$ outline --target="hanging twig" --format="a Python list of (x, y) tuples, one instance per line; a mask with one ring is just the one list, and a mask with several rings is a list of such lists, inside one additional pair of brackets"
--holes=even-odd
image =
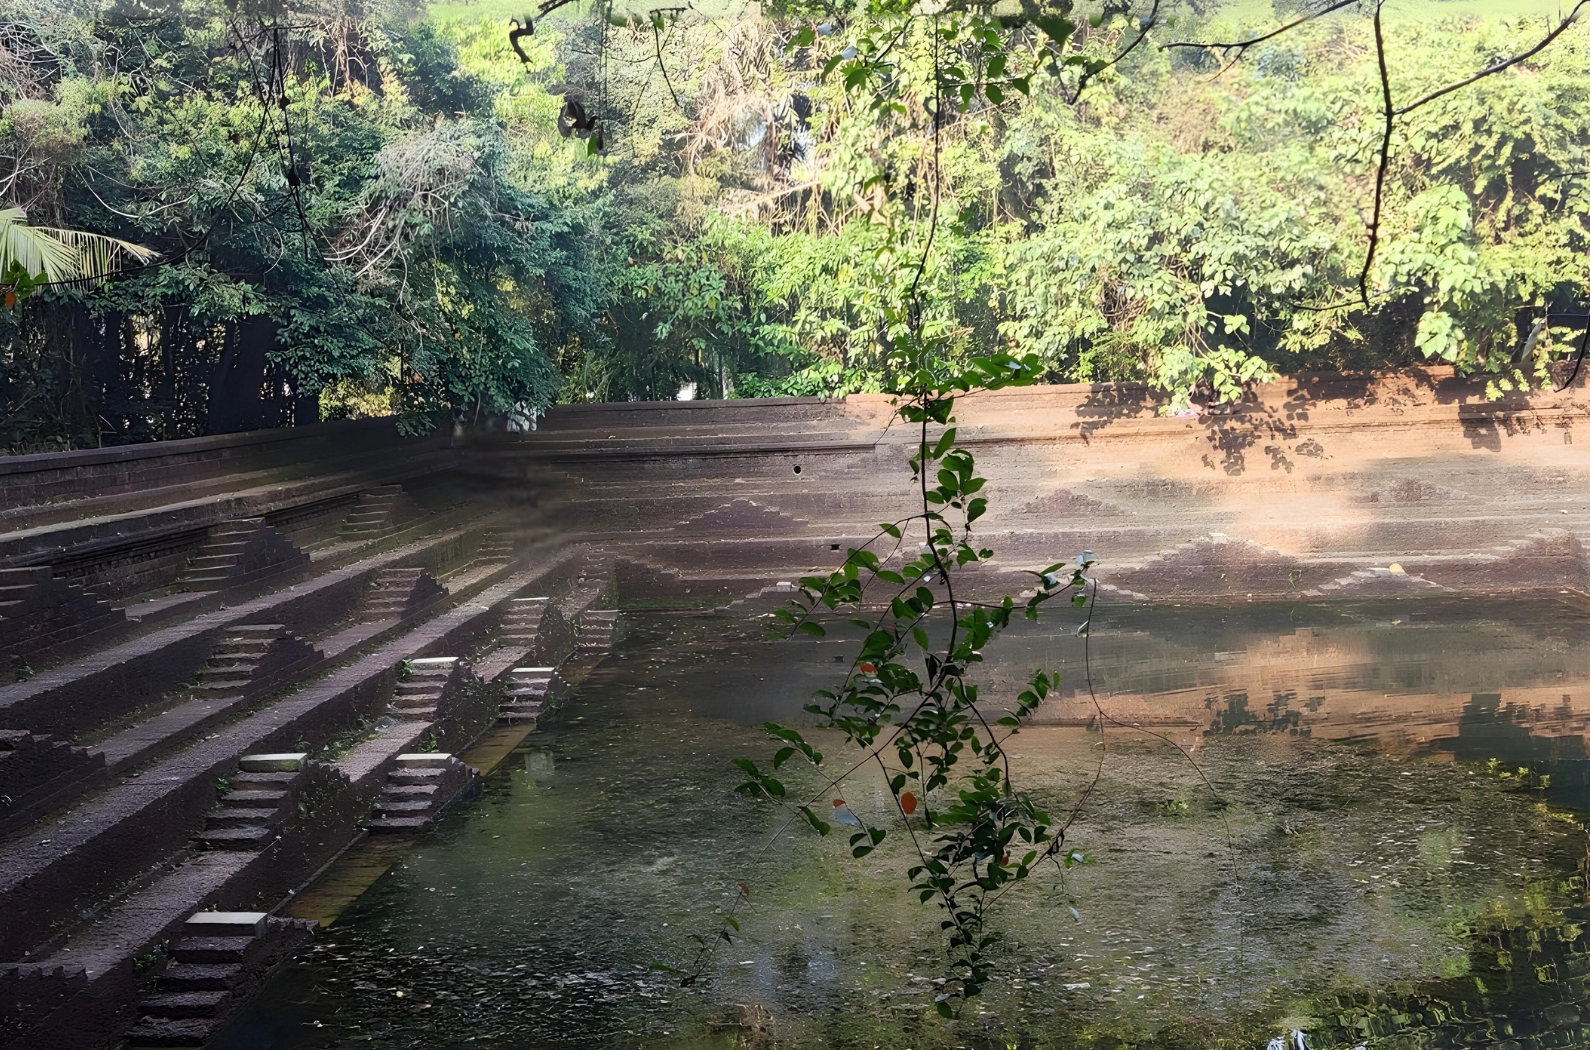
[(1378, 248), (1384, 199), (1384, 184), (1388, 169), (1390, 148), (1396, 113), (1393, 104), (1385, 51), (1382, 23), (1383, 0), (1377, 0), (1373, 18), (1374, 33), (1379, 74), (1382, 92), (1384, 125), (1376, 176), (1373, 210), (1369, 231), (1369, 239), (1363, 266), (1358, 282), (1361, 300), (1365, 310), (1369, 308), (1368, 281)]
[(1568, 378), (1561, 386), (1556, 388), (1558, 392), (1564, 390), (1573, 385), (1578, 375), (1586, 354), (1587, 346), (1590, 346), (1590, 317), (1587, 321), (1575, 358), (1573, 368)]
[(1161, 0), (1155, 0), (1147, 19), (1140, 22), (1139, 35), (1130, 45), (1120, 51), (1110, 60), (1097, 68), (1084, 71), (1072, 96), (1071, 104), (1076, 104), (1085, 88), (1091, 79), (1120, 63), (1145, 41), (1150, 31), (1157, 27)]

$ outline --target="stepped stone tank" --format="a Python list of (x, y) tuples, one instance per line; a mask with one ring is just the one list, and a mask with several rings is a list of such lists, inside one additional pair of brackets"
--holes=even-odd
[[(558, 406), (535, 433), (404, 439), (384, 420), (0, 460), (0, 573), (9, 597), (0, 611), (0, 840), (0, 1046), (103, 1047), (131, 1037), (194, 1046), (249, 995), (258, 971), (312, 931), (261, 919), (208, 961), (203, 914), (269, 914), (361, 834), (418, 835), (477, 779), (459, 754), (490, 733), (527, 733), (623, 632), (625, 605), (722, 606), (783, 601), (800, 576), (833, 568), (906, 501), (911, 435), (891, 425), (888, 398)], [(1541, 594), (1586, 602), (1590, 475), (1583, 390), (1486, 401), (1480, 384), (1434, 369), (1392, 376), (1299, 378), (1259, 388), (1245, 402), (1189, 419), (1160, 417), (1150, 390), (1130, 385), (1036, 388), (969, 395), (958, 408), (960, 433), (991, 482), (981, 536), (999, 554), (972, 579), (978, 594), (1019, 593), (1029, 569), (1095, 550), (1099, 593), (1127, 603), (1321, 601), (1358, 596)], [(154, 971), (139, 961), (164, 942), (175, 947)], [(1052, 718), (1082, 717), (1061, 703)]]

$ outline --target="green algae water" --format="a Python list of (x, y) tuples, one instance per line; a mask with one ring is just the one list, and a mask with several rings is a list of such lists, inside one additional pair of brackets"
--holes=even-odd
[[(732, 758), (770, 753), (761, 720), (797, 721), (810, 692), (842, 673), (846, 641), (766, 642), (754, 615), (627, 613), (622, 643), (507, 762), (274, 979), (215, 1045), (230, 1050), (351, 1047), (630, 1048), (832, 1047), (865, 1050), (1048, 1047), (1565, 1047), (1590, 1045), (1590, 913), (1580, 812), (1590, 798), (1590, 626), (1564, 603), (1401, 602), (1362, 605), (1100, 610), (1086, 661), (1073, 624), (1057, 621), (1012, 629), (983, 675), (987, 697), (1040, 666), (1062, 669), (1067, 685), (1011, 747), (1022, 783), (1064, 813), (1094, 784), (1067, 840), (1091, 862), (1025, 882), (998, 905), (999, 976), (960, 1021), (944, 1022), (932, 1011), (940, 956), (935, 907), (916, 903), (903, 875), (911, 860), (897, 830), (875, 854), (853, 861), (840, 834), (817, 840), (767, 805), (736, 796)], [(851, 809), (881, 818), (889, 799), (881, 779), (859, 774), (838, 789)], [(687, 982), (701, 938), (714, 945), (698, 979)], [(715, 941), (731, 907), (740, 928)]]

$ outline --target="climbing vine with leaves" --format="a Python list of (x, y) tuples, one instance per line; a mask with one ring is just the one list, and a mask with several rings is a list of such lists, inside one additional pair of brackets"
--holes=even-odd
[[(953, 334), (924, 301), (922, 279), (929, 267), (939, 218), (940, 130), (953, 112), (1002, 102), (1007, 91), (1026, 93), (1035, 70), (1097, 72), (1098, 61), (1065, 49), (1075, 26), (1061, 16), (1036, 20), (1045, 41), (1016, 57), (1008, 45), (1027, 23), (972, 11), (936, 14), (924, 38), (911, 39), (917, 18), (912, 6), (884, 2), (823, 66), (823, 76), (839, 76), (855, 102), (894, 116), (912, 132), (927, 128), (932, 152), (918, 163), (929, 191), (909, 207), (878, 208), (885, 234), (876, 252), (915, 261), (892, 281), (897, 297), (879, 296), (876, 322), (883, 373), (891, 377), (897, 418), (915, 430), (915, 450), (908, 463), (916, 495), (914, 513), (883, 524), (830, 575), (803, 578), (797, 599), (777, 614), (788, 630), (821, 637), (837, 617), (866, 633), (841, 684), (818, 692), (808, 709), (818, 729), (839, 732), (853, 760), (809, 799), (793, 798), (780, 775), (791, 760), (824, 769), (830, 761), (797, 729), (769, 722), (764, 728), (780, 745), (768, 762), (739, 759), (741, 793), (786, 807), (796, 822), (825, 837), (835, 828), (822, 814), (824, 800), (849, 774), (874, 765), (892, 793), (896, 831), (908, 837), (915, 860), (906, 873), (913, 894), (939, 907), (947, 964), (935, 1001), (939, 1015), (955, 1018), (992, 976), (991, 950), (1000, 937), (989, 912), (1007, 890), (1049, 865), (1061, 872), (1084, 858), (1065, 844), (1067, 827), (1018, 784), (1006, 747), (1060, 680), (1057, 673), (1035, 669), (1025, 690), (1001, 704), (971, 680), (987, 649), (1010, 625), (1018, 609), (1035, 621), (1043, 605), (1058, 597), (1086, 607), (1090, 553), (1031, 572), (1036, 582), (1021, 606), (1008, 595), (996, 601), (969, 598), (963, 575), (995, 556), (976, 535), (975, 524), (987, 513), (986, 481), (956, 428), (956, 400), (967, 392), (1032, 384), (1044, 373), (1039, 357), (998, 352), (958, 360), (946, 348)], [(909, 45), (931, 49), (933, 78), (925, 84), (900, 76), (890, 54)], [(866, 857), (891, 833), (850, 813), (858, 828), (847, 840), (853, 857)], [(795, 34), (793, 47), (810, 47), (833, 27), (827, 23)]]
[[(1006, 890), (1049, 864), (1060, 872), (1083, 859), (1082, 852), (1066, 848), (1066, 827), (1017, 784), (1005, 746), (1059, 682), (1059, 675), (1040, 668), (1004, 710), (969, 680), (988, 647), (1011, 623), (1018, 607), (1015, 599), (971, 600), (961, 585), (962, 573), (994, 556), (976, 541), (973, 525), (988, 509), (974, 457), (959, 441), (953, 413), (958, 394), (1032, 383), (1038, 373), (1037, 359), (1000, 354), (977, 358), (954, 372), (921, 365), (936, 356), (930, 347), (905, 340), (896, 363), (903, 377), (897, 416), (917, 429), (916, 451), (908, 463), (921, 501), (915, 513), (886, 524), (830, 574), (802, 579), (799, 598), (777, 614), (793, 630), (821, 637), (830, 614), (841, 614), (866, 634), (843, 682), (807, 707), (819, 729), (837, 731), (859, 756), (806, 801), (793, 800), (778, 773), (792, 759), (823, 769), (828, 759), (798, 730), (770, 722), (764, 727), (781, 745), (765, 766), (747, 758), (736, 761), (746, 778), (738, 790), (789, 808), (797, 820), (824, 837), (834, 829), (819, 813), (827, 796), (848, 774), (875, 765), (892, 794), (898, 823), (917, 859), (907, 872), (913, 894), (940, 907), (948, 967), (935, 1000), (939, 1014), (954, 1018), (991, 976), (990, 950), (1000, 936), (989, 924), (990, 909)], [(1035, 586), (1021, 608), (1031, 620), (1050, 599), (1068, 598), (1079, 607), (1087, 604), (1087, 554), (1073, 563), (1060, 562), (1034, 572)], [(864, 857), (883, 842), (890, 830), (854, 818), (860, 827), (848, 839), (853, 857)]]

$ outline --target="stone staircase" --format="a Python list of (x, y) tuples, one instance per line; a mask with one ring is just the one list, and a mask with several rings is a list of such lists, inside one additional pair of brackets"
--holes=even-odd
[(309, 643), (291, 633), (285, 625), (243, 625), (231, 628), (215, 648), (204, 666), (198, 673), (191, 691), (196, 699), (218, 699), (247, 693), (298, 668), (317, 662), (322, 654)]
[(134, 1046), (203, 1046), (221, 1022), (250, 996), (273, 966), (311, 935), (315, 921), (283, 919), (260, 913), (198, 912), (185, 922), (181, 937), (171, 944), (168, 957), (154, 977), (155, 993), (142, 1000), (139, 1009), (142, 1018), (127, 1033), (127, 1042)]
[(589, 659), (606, 655), (611, 649), (620, 612), (612, 609), (588, 609), (580, 614), (576, 658)]
[(492, 526), (486, 530), (476, 550), (475, 561), (486, 563), (512, 561), (514, 552), (513, 532), (508, 526)]
[(359, 618), (367, 622), (404, 619), (445, 597), (449, 592), (422, 568), (392, 568), (382, 570), (377, 574), (372, 588), (361, 606)]
[(456, 656), (413, 660), (409, 662), (407, 676), (400, 678), (394, 691), (392, 707), (396, 715), (406, 721), (434, 721), (444, 692), (456, 669), (458, 662)]
[(86, 970), (81, 964), (39, 963), (16, 963), (0, 965), (0, 1045), (4, 1045), (29, 1027), (35, 1018), (47, 1015), (87, 987), (88, 982)]
[(38, 651), (121, 624), (126, 620), (124, 612), (78, 586), (54, 577), (49, 565), (20, 568), (0, 569), (0, 651), (23, 653)]
[(396, 756), (396, 767), (389, 775), (375, 806), (374, 814), (366, 826), (373, 833), (415, 833), (430, 829), (443, 808), (473, 786), (480, 773), (452, 755), (443, 753), (411, 753)]
[(783, 535), (808, 529), (810, 523), (774, 508), (745, 498), (737, 498), (718, 507), (679, 523), (673, 529), (680, 531), (705, 533), (713, 536), (760, 537), (770, 535)]
[(217, 807), (207, 818), (205, 828), (196, 838), (197, 844), (210, 849), (259, 851), (275, 840), (283, 826), (297, 814), (299, 798), (312, 781), (337, 777), (334, 767), (311, 761), (304, 753), (244, 755), (239, 761), (239, 771), (227, 781), (227, 789), (220, 797)]
[(516, 723), (535, 722), (543, 710), (548, 700), (567, 687), (555, 667), (522, 667), (509, 670), (505, 698), (499, 710), (499, 723)]
[(510, 599), (499, 626), (498, 639), (501, 649), (512, 654), (514, 662), (527, 661), (555, 663), (570, 652), (576, 644), (576, 630), (559, 607), (543, 597)]
[(375, 540), (394, 532), (424, 513), (400, 485), (389, 485), (360, 495), (358, 502), (342, 523), (338, 531), (338, 541), (360, 543)]
[(1329, 596), (1343, 597), (1345, 592), (1358, 592), (1380, 594), (1433, 593), (1448, 591), (1445, 587), (1417, 575), (1407, 573), (1399, 566), (1382, 568), (1378, 567), (1356, 571), (1302, 592), (1304, 596), (1313, 598)]
[(36, 735), (26, 731), (0, 729), (0, 830), (21, 822), (38, 805), (60, 789), (100, 774), (106, 768), (104, 755), (46, 735)]
[(205, 543), (176, 582), (181, 589), (192, 591), (214, 590), (257, 580), (308, 566), (310, 558), (260, 517), (223, 523), (210, 529)]

